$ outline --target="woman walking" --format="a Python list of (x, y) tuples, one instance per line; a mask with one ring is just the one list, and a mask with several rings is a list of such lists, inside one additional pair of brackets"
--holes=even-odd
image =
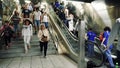
[(2, 33), (1, 37), (2, 35), (4, 38), (5, 45), (5, 49), (8, 49), (11, 45), (11, 39), (13, 35), (14, 31), (12, 30), (14, 30), (11, 26), (9, 22), (10, 21), (5, 21), (5, 23), (0, 29), (0, 30)]
[(40, 43), (40, 50), (42, 54), (42, 52), (44, 47), (44, 57), (46, 57), (47, 50), (49, 38), (49, 33), (45, 26), (45, 24), (41, 24), (40, 27), (38, 34), (38, 36)]
[(44, 12), (42, 19), (42, 21), (45, 25), (46, 28), (48, 28), (48, 18), (49, 20), (47, 12)]
[(22, 30), (22, 34), (24, 41), (25, 54), (26, 52), (27, 54), (29, 47), (30, 49), (30, 41), (33, 34), (32, 25), (30, 20), (26, 19), (24, 22), (23, 29)]

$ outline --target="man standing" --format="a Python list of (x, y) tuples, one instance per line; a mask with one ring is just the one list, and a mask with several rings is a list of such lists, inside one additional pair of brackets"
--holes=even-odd
[(107, 49), (108, 45), (108, 37), (109, 39), (111, 29), (110, 28), (106, 26), (104, 29), (103, 38), (102, 43), (101, 41), (101, 45), (105, 47), (105, 52), (104, 50), (105, 58), (108, 59), (109, 64), (110, 68), (114, 68), (114, 64), (112, 59), (111, 54), (112, 45), (110, 43), (111, 46), (108, 48)]
[[(96, 35), (92, 30), (92, 28), (89, 28), (89, 31), (87, 33), (87, 39), (90, 41), (94, 41), (94, 40), (96, 36)], [(88, 57), (93, 57), (94, 55), (94, 44), (88, 44)]]

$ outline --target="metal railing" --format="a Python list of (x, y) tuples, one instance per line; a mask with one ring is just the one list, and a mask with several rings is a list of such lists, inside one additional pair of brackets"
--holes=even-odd
[(58, 50), (59, 42), (57, 37), (54, 33), (54, 30), (52, 25), (53, 24), (49, 23), (49, 29), (48, 29), (51, 36), (52, 41), (53, 39), (54, 46), (58, 54)]
[[(77, 39), (76, 40), (74, 36), (72, 36), (72, 34), (69, 31), (67, 27), (63, 26), (64, 25), (64, 23), (62, 23), (62, 21), (60, 20), (59, 17), (54, 13), (54, 11), (51, 11), (51, 13), (50, 13), (54, 19), (58, 27), (58, 26), (64, 37), (65, 37), (65, 39), (66, 39), (67, 43), (69, 43), (69, 47), (71, 47), (71, 48), (75, 53), (78, 53), (76, 52), (76, 49), (74, 49), (74, 47), (73, 47), (75, 44), (71, 44), (71, 43), (64, 33), (66, 33), (67, 32), (68, 36), (70, 36), (72, 38), (73, 41), (79, 41)], [(101, 52), (101, 58), (102, 58), (102, 60), (101, 63), (99, 63), (98, 65), (95, 66), (98, 67), (102, 65), (104, 60), (103, 58), (103, 53), (102, 50), (101, 51), (99, 45), (96, 42), (91, 42), (96, 45), (98, 51), (99, 50), (99, 52)], [(79, 49), (79, 46), (76, 47)], [(76, 44), (77, 44), (77, 43)]]

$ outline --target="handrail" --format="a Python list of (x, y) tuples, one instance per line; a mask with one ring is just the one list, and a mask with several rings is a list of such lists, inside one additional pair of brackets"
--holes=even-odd
[[(95, 66), (95, 67), (99, 67), (103, 64), (104, 60), (103, 53), (101, 49), (100, 48), (97, 43), (93, 42), (92, 43), (96, 45), (102, 54), (102, 59), (103, 59), (101, 63), (100, 64)], [(60, 19), (59, 19), (57, 15), (54, 14), (54, 15), (59, 21), (59, 25), (61, 25)], [(68, 41), (69, 45), (72, 45), (69, 43)], [(58, 23), (57, 20), (56, 23)], [(54, 13), (53, 11), (52, 13)], [(63, 23), (62, 24), (63, 26)], [(67, 40), (66, 39), (66, 41), (67, 41)]]
[(54, 46), (57, 52), (58, 50), (58, 46), (59, 44), (58, 43), (56, 44), (57, 43), (55, 42), (59, 40), (55, 38), (57, 37), (54, 36), (53, 30), (54, 31), (53, 27), (51, 23), (49, 23), (49, 29), (48, 29), (52, 39), (54, 44), (55, 44)]
[(60, 24), (65, 25), (63, 27), (65, 28), (71, 37), (72, 38), (77, 41), (78, 41), (78, 38), (73, 35), (68, 29), (67, 27), (60, 19), (57, 15), (55, 15), (58, 20), (59, 20)]
[(97, 44), (99, 43), (93, 41), (87, 40), (87, 45), (88, 43), (91, 44), (96, 44), (94, 45), (98, 48), (102, 55), (102, 62), (98, 65), (93, 66), (95, 67), (99, 67), (103, 65), (105, 60), (103, 51), (102, 50), (100, 47), (101, 46)]
[[(60, 25), (59, 23), (62, 23), (58, 19), (55, 19), (57, 24), (58, 23), (57, 25), (59, 24)], [(55, 15), (55, 12), (52, 12), (51, 14), (49, 14), (50, 17), (51, 15), (53, 16), (52, 13), (54, 14), (55, 17), (54, 18), (56, 18), (57, 16)], [(71, 45), (70, 47), (71, 47), (72, 50), (75, 51), (71, 44), (68, 42), (69, 45)], [(60, 30), (61, 30), (60, 26), (58, 26)], [(67, 42), (69, 40), (65, 38)], [(64, 34), (63, 35), (64, 35)], [(65, 36), (64, 36), (65, 37)]]
[(9, 5), (8, 7), (2, 0), (2, 2), (5, 6), (6, 8), (7, 6), (10, 12), (11, 15), (12, 13), (12, 12), (10, 8), (9, 9)]
[(96, 45), (102, 54), (102, 62), (98, 65), (93, 66), (95, 67), (99, 67), (103, 65), (104, 61), (104, 55), (101, 49), (97, 43), (92, 41), (89, 41), (89, 43), (94, 44)]
[[(69, 54), (68, 55), (74, 60), (77, 61), (77, 53), (73, 50), (74, 48), (72, 48), (72, 46), (66, 46), (66, 45), (70, 45), (70, 43), (68, 42), (68, 40), (66, 39), (64, 34), (62, 34), (62, 32), (61, 32), (62, 29), (60, 28), (60, 26), (58, 26), (59, 23), (57, 23), (58, 20), (56, 19), (56, 17), (54, 16), (55, 15), (54, 13), (53, 10), (50, 11), (50, 14), (48, 14), (49, 15), (49, 17), (51, 20), (53, 22), (52, 25), (54, 25), (55, 29), (58, 29), (54, 31), (57, 31), (58, 32), (58, 34), (60, 34), (60, 35), (58, 35), (58, 37), (56, 37), (58, 39), (58, 37), (62, 38), (60, 39), (62, 43), (64, 43), (64, 46), (67, 49), (67, 52), (69, 52)], [(51, 6), (50, 6), (50, 9), (51, 9)], [(66, 40), (63, 42), (63, 40)], [(60, 47), (62, 46), (60, 45)], [(61, 39), (62, 39), (62, 40)], [(59, 41), (59, 40), (58, 40)], [(63, 47), (62, 47), (63, 48)], [(66, 51), (65, 51), (66, 52)], [(73, 57), (74, 57), (74, 58)]]

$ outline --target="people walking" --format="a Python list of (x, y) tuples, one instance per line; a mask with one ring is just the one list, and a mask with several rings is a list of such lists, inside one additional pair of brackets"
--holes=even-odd
[(44, 12), (43, 14), (42, 21), (45, 25), (46, 28), (48, 28), (48, 16), (47, 12)]
[(22, 11), (22, 17), (25, 18), (30, 18), (30, 14), (31, 12), (27, 7), (27, 6), (26, 4)]
[(115, 66), (112, 59), (111, 54), (112, 44), (108, 49), (108, 40), (110, 33), (111, 30), (110, 27), (105, 26), (107, 27), (104, 28), (103, 39), (101, 43), (101, 45), (105, 48), (104, 55), (105, 53), (105, 58), (108, 60), (109, 64), (110, 67), (108, 68), (114, 68)]
[(4, 37), (5, 47), (5, 49), (8, 49), (11, 45), (11, 39), (14, 32), (12, 27), (9, 25), (9, 21), (5, 21), (5, 24), (1, 27), (0, 31), (2, 32), (2, 36)]
[(48, 46), (49, 36), (49, 32), (47, 28), (46, 30), (45, 24), (41, 24), (40, 27), (38, 34), (38, 36), (40, 44), (40, 51), (42, 54), (43, 51), (43, 47), (44, 49), (44, 57), (46, 57), (47, 50)]
[(30, 41), (33, 34), (32, 25), (30, 20), (26, 19), (24, 22), (24, 24), (22, 30), (22, 34), (24, 41), (25, 54), (26, 52), (27, 54), (29, 47), (30, 49)]
[(14, 11), (14, 14), (11, 19), (13, 23), (14, 27), (15, 35), (17, 35), (19, 30), (19, 23), (21, 19), (20, 20), (19, 13), (16, 11)]
[(39, 11), (39, 7), (37, 8), (36, 9), (33, 14), (34, 16), (33, 15), (34, 19), (35, 31), (35, 35), (39, 29), (40, 24), (41, 22), (40, 23), (41, 19), (41, 12)]

